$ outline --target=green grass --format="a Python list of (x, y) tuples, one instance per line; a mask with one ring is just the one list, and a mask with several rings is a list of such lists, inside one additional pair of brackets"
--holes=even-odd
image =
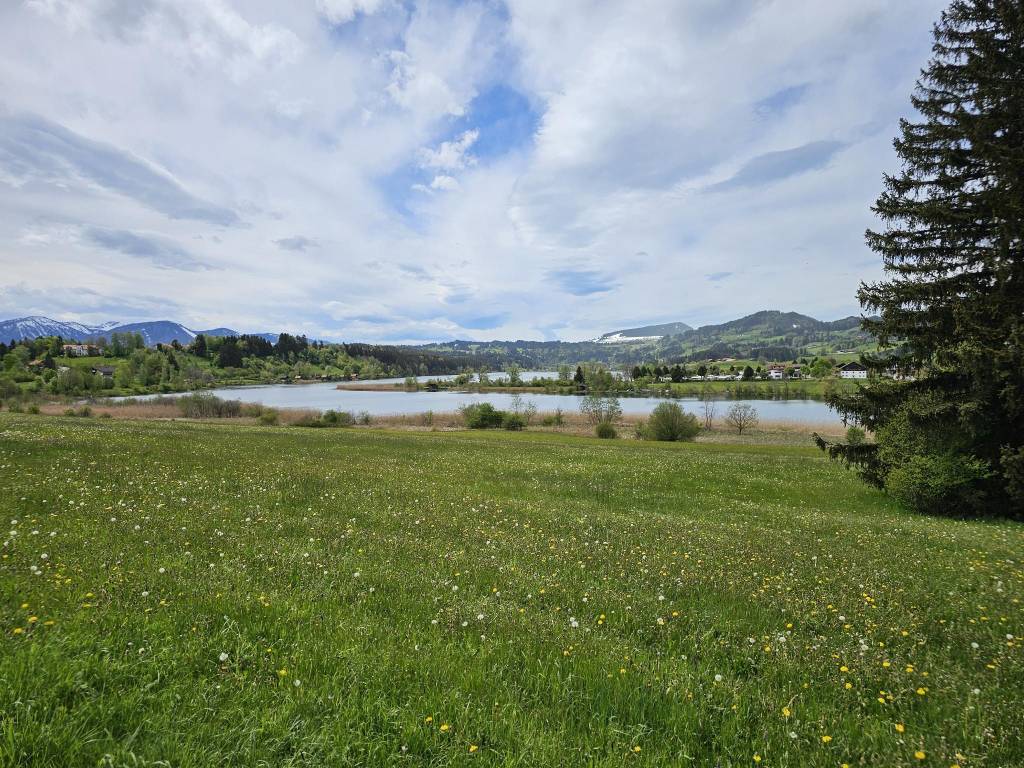
[(533, 434), (405, 433), (108, 421), (0, 414), (0, 506), (5, 532), (0, 577), (0, 764), (145, 766), (588, 765), (755, 766), (860, 766), (1012, 766), (1024, 757), (1020, 695), (1024, 680), (1020, 646), (1023, 530), (1019, 525), (913, 517), (810, 448), (627, 443)]

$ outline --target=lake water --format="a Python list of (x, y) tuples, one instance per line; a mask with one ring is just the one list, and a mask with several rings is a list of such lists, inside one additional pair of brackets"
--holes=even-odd
[[(454, 412), (466, 404), (488, 402), (500, 409), (508, 409), (513, 395), (505, 393), (426, 392), (384, 391), (361, 391), (338, 389), (336, 382), (306, 384), (283, 384), (230, 387), (206, 390), (222, 398), (257, 403), (276, 408), (350, 411), (354, 413), (366, 412), (373, 416), (420, 414), (430, 410), (436, 413)], [(747, 403), (756, 408), (761, 419), (767, 421), (785, 421), (814, 424), (839, 422), (837, 415), (823, 402), (811, 400), (716, 400), (716, 417), (721, 419), (732, 403)], [(535, 405), (539, 412), (553, 412), (557, 407), (566, 412), (578, 412), (582, 397), (567, 395), (523, 394), (521, 399)], [(619, 400), (624, 414), (646, 415), (666, 398), (624, 397)], [(695, 398), (678, 398), (673, 400), (686, 410), (702, 416), (703, 404)]]

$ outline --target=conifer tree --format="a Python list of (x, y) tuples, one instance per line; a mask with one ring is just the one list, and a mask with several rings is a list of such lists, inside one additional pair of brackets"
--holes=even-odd
[(884, 188), (873, 209), (885, 227), (866, 233), (867, 244), (882, 257), (887, 279), (862, 285), (857, 295), (867, 315), (863, 326), (895, 354), (866, 355), (862, 361), (874, 372), (895, 371), (897, 380), (874, 378), (856, 393), (831, 397), (830, 402), (848, 419), (876, 431), (876, 444), (831, 444), (816, 438), (831, 456), (859, 466), (866, 479), (887, 488), (911, 506), (927, 511), (1024, 514), (1024, 121), (1024, 4), (1019, 0), (954, 0), (934, 28), (933, 55), (911, 99), (920, 119), (902, 121), (894, 144), (903, 166), (899, 173), (884, 176)]

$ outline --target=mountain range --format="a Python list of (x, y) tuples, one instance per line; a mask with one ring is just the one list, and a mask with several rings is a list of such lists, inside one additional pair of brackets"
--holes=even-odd
[[(83, 342), (109, 336), (114, 333), (139, 333), (148, 347), (159, 343), (168, 344), (175, 340), (187, 345), (200, 333), (209, 336), (224, 336), (239, 335), (236, 331), (224, 327), (204, 330), (194, 330), (173, 321), (154, 321), (124, 324), (116, 322), (108, 322), (97, 325), (86, 325), (79, 323), (55, 320), (41, 316), (29, 316), (0, 322), (0, 340), (7, 341), (12, 339), (16, 341), (44, 336), (59, 336), (66, 340)], [(276, 343), (277, 334), (259, 334)]]
[[(800, 313), (764, 310), (728, 322), (694, 328), (682, 321), (629, 328), (608, 332), (591, 341), (575, 342), (549, 341), (482, 341), (460, 340), (419, 345), (418, 349), (488, 360), (495, 368), (511, 363), (534, 368), (586, 361), (616, 364), (649, 360), (680, 361), (733, 358), (787, 360), (801, 355), (828, 354), (841, 351), (859, 351), (873, 345), (873, 339), (861, 329), (861, 317), (851, 316), (832, 321), (822, 321)], [(59, 336), (69, 340), (86, 341), (117, 332), (141, 334), (147, 345), (168, 344), (175, 340), (187, 345), (200, 333), (210, 336), (239, 335), (230, 328), (195, 330), (173, 321), (154, 321), (124, 324), (112, 322), (92, 326), (33, 316), (0, 322), (0, 341), (17, 340), (42, 336)], [(260, 333), (268, 341), (276, 342), (277, 334)]]

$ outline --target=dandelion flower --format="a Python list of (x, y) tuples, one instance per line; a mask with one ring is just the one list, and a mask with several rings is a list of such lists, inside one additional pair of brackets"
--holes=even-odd
[(478, 745), (472, 744), (470, 745), (469, 746), (469, 753), (474, 753), (478, 751)]
[(902, 723), (899, 723), (895, 724), (895, 730), (899, 733), (904, 733), (905, 731), (905, 727)]
[(787, 718), (791, 716), (791, 711), (789, 707), (787, 706), (783, 706), (782, 711), (783, 716)]
[(919, 760), (923, 760), (927, 757), (926, 756), (925, 752), (919, 750), (914, 753), (914, 757)]
[(442, 733), (447, 733), (450, 729), (450, 725), (446, 723), (442, 723), (439, 728)]
[(822, 735), (821, 738), (822, 743), (827, 744), (831, 742), (833, 738), (829, 735)]
[(226, 662), (229, 658), (229, 654), (225, 652), (221, 652), (218, 657), (220, 662)]

